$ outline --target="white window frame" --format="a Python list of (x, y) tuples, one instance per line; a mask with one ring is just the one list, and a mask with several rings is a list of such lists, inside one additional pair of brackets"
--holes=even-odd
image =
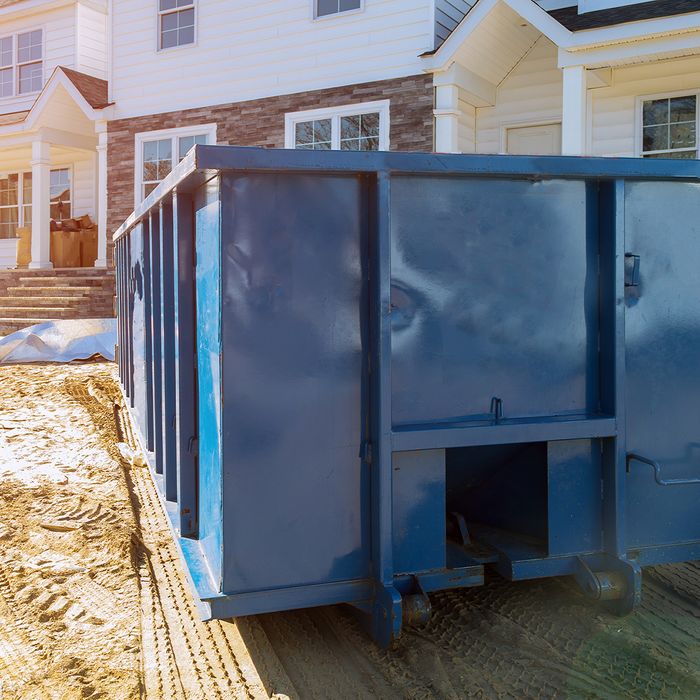
[(340, 11), (325, 15), (319, 16), (318, 13), (318, 0), (311, 0), (311, 5), (312, 19), (315, 21), (323, 21), (335, 18), (344, 17), (363, 12), (365, 8), (365, 0), (360, 0), (360, 7), (353, 9)]
[(217, 123), (211, 123), (193, 126), (181, 127), (145, 132), (140, 132), (135, 135), (134, 200), (137, 207), (143, 200), (141, 196), (143, 184), (143, 143), (151, 141), (164, 140), (170, 138), (172, 145), (172, 165), (173, 169), (179, 162), (178, 139), (182, 137), (201, 135), (206, 135), (208, 145), (213, 145), (217, 143)]
[[(199, 10), (197, 6), (197, 0), (190, 0), (187, 6), (164, 11), (160, 9), (160, 0), (155, 0), (156, 18), (156, 49), (157, 53), (166, 53), (172, 51), (184, 50), (196, 46), (198, 41), (198, 16)], [(194, 32), (193, 41), (189, 43), (165, 48), (161, 46), (161, 21), (163, 16), (188, 9), (191, 7), (194, 11)]]
[[(43, 88), (45, 81), (46, 34), (44, 26), (36, 26), (12, 33), (0, 35), (2, 39), (12, 39), (12, 65), (3, 69), (11, 69), (13, 73), (13, 80), (12, 82), (13, 90), (12, 94), (0, 97), (0, 101), (33, 96), (39, 94)], [(19, 61), (19, 43), (18, 39), (19, 35), (29, 34), (40, 30), (42, 39), (41, 44), (41, 59), (22, 62)], [(20, 92), (19, 88), (20, 80), (20, 67), (33, 64), (40, 64), (41, 68), (41, 89), (28, 92)]]
[(294, 150), (296, 145), (295, 138), (296, 124), (302, 122), (326, 119), (331, 119), (332, 123), (331, 136), (331, 150), (340, 150), (340, 121), (342, 117), (373, 113), (379, 113), (379, 151), (386, 151), (390, 150), (390, 100), (377, 101), (354, 104), (331, 108), (322, 108), (285, 114), (285, 148)]
[[(26, 226), (24, 207), (26, 206), (31, 207), (33, 203), (27, 204), (24, 203), (24, 174), (32, 174), (32, 169), (4, 171), (0, 172), (0, 178), (6, 178), (13, 174), (18, 176), (18, 221), (17, 225), (19, 229)], [(71, 207), (71, 217), (75, 212), (75, 181), (73, 164), (68, 163), (64, 164), (52, 164), (50, 171), (59, 170), (69, 170), (70, 189), (71, 195), (70, 203)], [(11, 205), (3, 205), (3, 208), (9, 208)], [(33, 187), (34, 183), (32, 183), (32, 191)]]
[[(700, 159), (700, 89), (691, 89), (670, 92), (666, 92), (648, 95), (636, 96), (635, 113), (635, 157), (643, 158), (646, 155), (658, 153), (670, 153), (676, 151), (680, 152), (684, 150), (696, 150)], [(660, 99), (671, 99), (677, 97), (684, 97), (687, 96), (695, 96), (696, 100), (696, 145), (695, 149), (667, 149), (659, 151), (644, 152), (643, 147), (643, 103), (649, 101)]]

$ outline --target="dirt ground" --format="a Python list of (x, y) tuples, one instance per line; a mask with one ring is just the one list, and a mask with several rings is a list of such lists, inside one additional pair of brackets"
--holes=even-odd
[(380, 651), (369, 641), (348, 608), (334, 607), (204, 623), (199, 621), (148, 469), (123, 457), (136, 447), (130, 425), (118, 408), (114, 365), (90, 364), (0, 367), (0, 699), (71, 700), (75, 698), (219, 699), (250, 698), (700, 698), (700, 566), (691, 563), (646, 571), (643, 607), (625, 619), (613, 618), (579, 595), (575, 585), (565, 579), (513, 584), (492, 577), (483, 588), (433, 595), (434, 617), (426, 628), (409, 630), (393, 652)]

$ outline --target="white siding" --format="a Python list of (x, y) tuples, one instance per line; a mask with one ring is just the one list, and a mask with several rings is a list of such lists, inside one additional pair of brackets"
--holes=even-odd
[(461, 153), (474, 153), (476, 145), (475, 140), (476, 112), (474, 106), (460, 99), (459, 102), (459, 111), (458, 146)]
[(96, 190), (95, 183), (96, 179), (95, 164), (95, 158), (94, 154), (84, 152), (68, 160), (73, 170), (73, 215), (78, 217), (88, 213), (96, 222), (96, 213), (95, 198)]
[(75, 7), (76, 16), (77, 38), (75, 46), (75, 69), (79, 71), (105, 79), (107, 78), (107, 17), (106, 13), (78, 3)]
[(112, 95), (116, 102), (117, 118), (152, 114), (186, 108), (192, 108), (423, 73), (423, 68), (419, 54), (433, 47), (433, 0), (365, 0), (364, 11), (312, 20), (313, 0), (200, 0), (197, 5), (197, 41), (195, 45), (158, 52), (156, 1), (119, 0), (113, 3)]
[(700, 91), (700, 57), (644, 64), (614, 69), (611, 87), (597, 88), (588, 92), (592, 104), (591, 135), (591, 154), (605, 156), (638, 156), (638, 131), (636, 107), (637, 97), (681, 91)]
[[(45, 10), (30, 16), (25, 16), (18, 19), (3, 19), (0, 25), (0, 36), (13, 35), (20, 32), (41, 28), (44, 30), (44, 80), (46, 81), (57, 66), (74, 67), (75, 41), (75, 13), (73, 7), (67, 6), (53, 10)], [(32, 105), (36, 98), (36, 94), (26, 96), (19, 96), (4, 98), (0, 98), (0, 113), (7, 113), (29, 109)]]
[(505, 126), (522, 125), (560, 121), (562, 112), (562, 79), (561, 72), (557, 65), (557, 50), (554, 44), (542, 36), (534, 46), (498, 87), (496, 106), (476, 109), (476, 151), (480, 153), (497, 153), (501, 151), (501, 135)]

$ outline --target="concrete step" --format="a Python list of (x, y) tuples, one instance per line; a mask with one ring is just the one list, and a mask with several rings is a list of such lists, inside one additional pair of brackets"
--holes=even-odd
[[(18, 308), (10, 306), (0, 306), (0, 322), (5, 319), (12, 318), (17, 318), (20, 314), (17, 312), (21, 312), (21, 317), (28, 319), (35, 319), (52, 320), (75, 317), (75, 310), (69, 307), (53, 306), (45, 306), (23, 307)], [(35, 323), (40, 321), (31, 321)]]
[[(45, 295), (47, 296), (0, 296), (0, 308), (40, 307), (45, 308), (55, 307), (74, 308), (80, 308), (84, 306), (88, 303), (88, 297), (79, 296), (67, 297), (63, 296)], [(94, 299), (90, 302), (94, 304)]]
[(16, 286), (8, 287), (6, 291), (8, 295), (16, 297), (45, 296), (77, 297), (88, 296), (94, 292), (95, 288), (90, 286), (45, 286), (33, 285), (29, 287)]
[(82, 275), (73, 277), (61, 276), (28, 276), (22, 276), (17, 279), (18, 283), (23, 286), (89, 286), (92, 288), (103, 285), (111, 288), (114, 284), (114, 280), (108, 276), (104, 275), (100, 276), (90, 276)]

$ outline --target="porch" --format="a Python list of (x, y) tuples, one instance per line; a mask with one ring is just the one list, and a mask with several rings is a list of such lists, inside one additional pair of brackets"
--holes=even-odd
[(598, 156), (694, 158), (698, 156), (697, 140), (700, 92), (700, 25), (694, 28), (686, 16), (684, 33), (675, 33), (672, 22), (662, 19), (638, 28), (633, 23), (586, 31), (571, 31), (534, 3), (517, 0), (481, 0), (438, 51), (425, 56), (426, 68), (435, 78), (435, 147), (438, 152), (527, 154), (532, 155), (594, 155)]
[[(5, 268), (26, 267), (32, 270), (49, 270), (56, 266), (90, 265), (99, 268), (107, 268), (106, 193), (106, 128), (107, 90), (105, 81), (59, 67), (49, 80), (30, 111), (0, 116), (0, 266)], [(61, 255), (57, 252), (68, 239), (74, 248), (86, 251), (81, 255)]]

